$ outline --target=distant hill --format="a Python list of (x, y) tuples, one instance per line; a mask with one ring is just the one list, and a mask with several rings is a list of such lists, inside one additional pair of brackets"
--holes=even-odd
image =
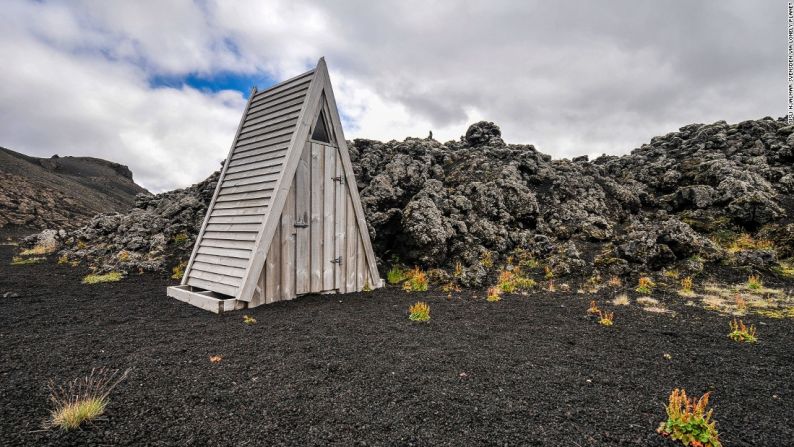
[(149, 194), (147, 190), (136, 184), (128, 167), (117, 163), (90, 157), (61, 157), (41, 158), (33, 157), (0, 147), (0, 232), (4, 235), (16, 235), (46, 228), (76, 228), (86, 223), (90, 218), (99, 213), (116, 212), (125, 212), (133, 207), (136, 195), (140, 193)]

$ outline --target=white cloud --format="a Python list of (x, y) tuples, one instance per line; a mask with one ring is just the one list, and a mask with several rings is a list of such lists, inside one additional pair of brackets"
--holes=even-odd
[(607, 8), (593, 2), (405, 2), (199, 1), (94, 2), (6, 2), (0, 21), (0, 59), (5, 62), (0, 74), (0, 144), (34, 155), (93, 155), (129, 165), (139, 183), (156, 192), (205, 179), (227, 152), (244, 103), (238, 91), (214, 93), (192, 89), (151, 87), (152, 76), (210, 75), (224, 71), (283, 79), (311, 67), (323, 54), (329, 64), (348, 138), (402, 139), (408, 136), (424, 137), (431, 128), (437, 140), (457, 139), (471, 122), (485, 118), (500, 125), (507, 142), (531, 143), (556, 157), (623, 152), (690, 122), (734, 121), (784, 113), (785, 79), (781, 54), (785, 6), (727, 1), (651, 3), (616, 0)]

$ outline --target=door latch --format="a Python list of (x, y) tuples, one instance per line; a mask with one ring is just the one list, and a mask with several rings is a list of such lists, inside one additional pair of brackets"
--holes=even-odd
[(330, 262), (336, 264), (340, 264), (341, 266), (342, 258), (341, 256), (331, 260)]
[(338, 182), (341, 183), (342, 181), (342, 176), (335, 176), (337, 177), (332, 177), (332, 179), (334, 182)]
[(309, 224), (305, 222), (303, 218), (301, 218), (294, 223), (294, 227), (299, 228), (305, 228), (309, 226)]

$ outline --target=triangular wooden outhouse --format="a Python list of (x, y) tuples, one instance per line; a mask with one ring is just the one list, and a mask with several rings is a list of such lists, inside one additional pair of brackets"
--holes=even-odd
[(344, 293), (382, 286), (368, 232), (325, 61), (321, 58), (315, 69), (262, 91), (252, 90), (180, 286), (167, 287), (169, 296), (217, 313), (284, 300), (311, 293)]

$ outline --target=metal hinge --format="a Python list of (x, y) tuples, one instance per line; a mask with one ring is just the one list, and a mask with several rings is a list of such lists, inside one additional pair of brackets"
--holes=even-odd
[(340, 182), (341, 184), (342, 180), (342, 176), (335, 176), (337, 177), (332, 177), (332, 180), (335, 182)]
[(305, 228), (309, 226), (310, 225), (303, 220), (304, 219), (300, 219), (294, 223), (294, 227), (299, 228)]
[(341, 256), (331, 260), (330, 262), (332, 263), (339, 264), (341, 265), (342, 259), (342, 257)]

